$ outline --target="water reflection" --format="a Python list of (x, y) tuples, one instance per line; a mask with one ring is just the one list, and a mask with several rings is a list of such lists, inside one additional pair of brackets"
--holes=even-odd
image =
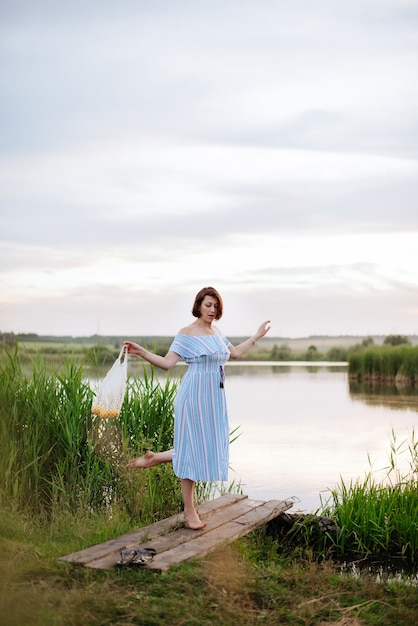
[(349, 386), (350, 396), (356, 401), (360, 401), (373, 406), (379, 405), (398, 410), (409, 408), (418, 411), (418, 389), (410, 387), (398, 387), (394, 385), (381, 385), (381, 384), (350, 381)]

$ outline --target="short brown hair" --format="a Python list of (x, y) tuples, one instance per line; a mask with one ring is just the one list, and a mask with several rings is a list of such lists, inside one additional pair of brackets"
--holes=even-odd
[(201, 315), (200, 308), (204, 298), (207, 296), (215, 297), (218, 301), (218, 307), (217, 314), (215, 319), (218, 320), (222, 317), (223, 311), (223, 302), (221, 297), (219, 293), (215, 288), (211, 287), (203, 287), (198, 293), (195, 298), (194, 305), (193, 303), (192, 313), (194, 317), (199, 318)]

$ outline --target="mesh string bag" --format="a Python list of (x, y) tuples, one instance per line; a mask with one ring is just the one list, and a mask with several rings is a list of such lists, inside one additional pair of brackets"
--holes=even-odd
[(126, 391), (127, 383), (127, 371), (128, 355), (126, 347), (122, 347), (120, 354), (102, 382), (96, 394), (91, 411), (92, 414), (104, 419), (111, 418), (118, 418), (120, 414)]
[(126, 392), (127, 384), (127, 371), (128, 355), (127, 350), (123, 347), (117, 359), (103, 380), (94, 398), (91, 413), (91, 419), (88, 429), (88, 441), (98, 455), (104, 460), (118, 466), (123, 460), (123, 446), (120, 420), (108, 418), (118, 418), (120, 413)]

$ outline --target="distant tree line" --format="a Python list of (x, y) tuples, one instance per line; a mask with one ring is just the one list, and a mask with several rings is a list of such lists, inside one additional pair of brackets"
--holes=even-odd
[[(35, 333), (0, 333), (0, 349), (9, 348), (24, 343), (28, 354), (37, 353), (48, 355), (61, 355), (72, 354), (76, 351), (88, 361), (97, 365), (110, 363), (118, 356), (124, 338), (117, 336), (105, 336), (94, 335), (87, 337), (57, 336), (41, 336)], [(304, 351), (295, 351), (286, 343), (282, 343), (273, 345), (260, 342), (244, 356), (243, 360), (278, 361), (304, 361), (313, 362), (318, 361), (347, 362), (352, 353), (375, 345), (374, 338), (368, 336), (360, 342), (350, 347), (336, 345), (321, 353), (316, 345), (312, 344)], [(138, 336), (130, 339), (144, 346), (150, 351), (163, 355), (169, 350), (172, 338), (164, 336)], [(383, 345), (390, 346), (411, 345), (409, 338), (404, 335), (389, 335), (383, 339)], [(235, 343), (240, 343), (244, 338), (239, 337), (230, 339)], [(34, 344), (32, 349), (29, 344)]]
[[(306, 351), (294, 353), (288, 344), (274, 345), (269, 355), (267, 360), (278, 361), (317, 361), (346, 362), (349, 360), (350, 354), (356, 351), (376, 345), (372, 337), (365, 337), (361, 342), (349, 347), (333, 346), (326, 351), (321, 353), (315, 345), (310, 345)], [(390, 346), (411, 345), (411, 342), (407, 336), (401, 335), (389, 335), (383, 339), (383, 345)]]

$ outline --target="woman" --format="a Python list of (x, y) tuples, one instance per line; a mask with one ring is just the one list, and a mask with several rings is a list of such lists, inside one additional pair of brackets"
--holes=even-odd
[(129, 354), (138, 355), (153, 365), (168, 371), (181, 359), (190, 366), (183, 377), (174, 404), (175, 419), (174, 426), (174, 449), (162, 452), (149, 451), (143, 456), (128, 462), (127, 468), (145, 468), (172, 461), (175, 474), (180, 478), (184, 507), (184, 518), (186, 527), (196, 530), (206, 527), (206, 523), (200, 519), (194, 504), (195, 481), (227, 481), (229, 457), (229, 428), (224, 386), (224, 365), (229, 358), (238, 359), (252, 347), (258, 339), (264, 336), (270, 328), (270, 321), (263, 322), (254, 335), (235, 347), (224, 337), (213, 323), (222, 317), (223, 303), (220, 294), (212, 287), (204, 287), (196, 296), (191, 313), (197, 319), (191, 324), (181, 329), (174, 339), (167, 354), (163, 357), (150, 352), (138, 344), (128, 341), (124, 342)]

